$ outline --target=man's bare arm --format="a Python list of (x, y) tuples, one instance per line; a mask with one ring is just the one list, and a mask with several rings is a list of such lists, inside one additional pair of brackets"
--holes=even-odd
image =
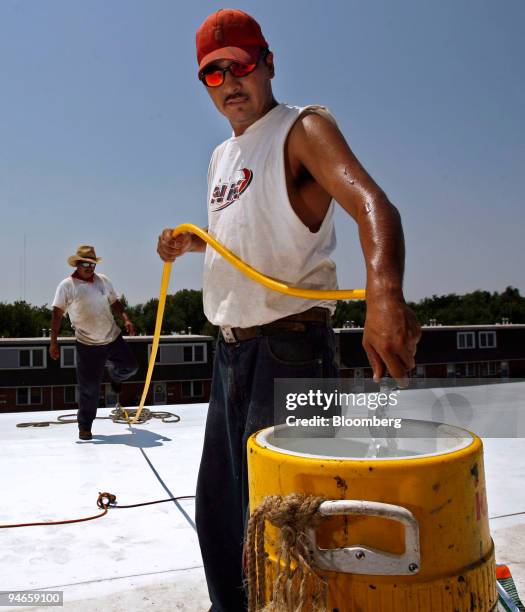
[(111, 309), (114, 314), (122, 319), (123, 322), (128, 335), (134, 336), (136, 332), (134, 325), (129, 318), (121, 301), (117, 299), (116, 301), (111, 304)]
[(53, 307), (51, 328), (49, 353), (52, 359), (57, 360), (59, 357), (58, 335), (61, 327), (64, 311), (57, 307)]
[(405, 251), (401, 217), (396, 207), (391, 204), (385, 194), (370, 176), (353, 153), (336, 125), (327, 118), (314, 114), (308, 114), (297, 122), (291, 132), (288, 143), (289, 154), (301, 163), (320, 186), (339, 202), (358, 224), (360, 240), (367, 271), (367, 314), (363, 339), (363, 344), (374, 372), (374, 378), (378, 379), (385, 374), (385, 367), (405, 387), (408, 372), (415, 367), (414, 355), (421, 331), (414, 314), (406, 305), (403, 295), (403, 282)]

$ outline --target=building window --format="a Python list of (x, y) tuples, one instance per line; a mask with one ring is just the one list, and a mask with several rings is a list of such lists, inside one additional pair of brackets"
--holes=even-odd
[(476, 363), (457, 363), (455, 367), (455, 376), (459, 378), (464, 377), (473, 377), (475, 374), (475, 369)]
[(479, 348), (496, 348), (496, 331), (480, 331), (478, 336)]
[(457, 349), (471, 349), (475, 348), (475, 332), (457, 332)]
[(78, 386), (64, 386), (64, 404), (78, 404)]
[(480, 376), (485, 377), (495, 376), (498, 374), (497, 367), (499, 364), (499, 362), (484, 362), (480, 364)]
[(60, 346), (61, 356), (61, 368), (71, 368), (76, 367), (76, 361), (77, 357), (76, 352), (76, 346)]
[(469, 377), (475, 377), (476, 375), (476, 364), (474, 363), (467, 363), (465, 364), (466, 368), (466, 376)]
[(29, 348), (25, 349), (19, 349), (19, 368), (45, 368), (45, 356), (46, 358), (45, 348)]
[[(206, 363), (207, 357), (207, 348), (205, 343), (196, 344), (182, 343), (177, 343), (167, 344), (168, 343), (159, 345), (155, 363), (165, 365), (173, 365), (187, 363)], [(148, 355), (151, 355), (151, 345), (148, 346)]]
[(30, 368), (31, 366), (31, 350), (29, 349), (23, 349), (19, 351), (19, 367), (22, 368)]
[(154, 383), (153, 388), (153, 403), (156, 405), (163, 405), (167, 404), (167, 386), (165, 382), (161, 383)]
[(47, 366), (46, 347), (38, 347), (36, 348), (28, 347), (22, 348), (0, 348), (0, 369), (42, 369)]
[(24, 387), (22, 388), (17, 388), (16, 393), (16, 401), (17, 405), (42, 405), (42, 389), (39, 387)]
[(181, 384), (181, 391), (182, 397), (191, 398), (199, 397), (203, 397), (204, 394), (202, 381), (183, 381)]

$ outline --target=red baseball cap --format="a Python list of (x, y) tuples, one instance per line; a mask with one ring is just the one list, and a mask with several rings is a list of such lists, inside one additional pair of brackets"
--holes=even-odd
[(268, 45), (256, 20), (245, 12), (237, 9), (219, 9), (218, 11), (207, 17), (197, 31), (196, 40), (197, 60), (199, 64), (199, 72), (208, 64), (219, 59), (229, 59), (243, 63), (255, 63), (259, 58), (261, 47), (268, 49)]

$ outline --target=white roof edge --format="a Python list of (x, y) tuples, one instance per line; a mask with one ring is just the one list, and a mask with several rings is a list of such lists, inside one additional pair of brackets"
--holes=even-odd
[[(46, 344), (50, 342), (50, 337), (38, 336), (34, 337), (23, 337), (19, 338), (15, 337), (0, 337), (0, 344), (10, 344), (28, 342), (40, 344)], [(213, 336), (192, 334), (178, 334), (174, 335), (161, 335), (159, 339), (164, 340), (179, 341), (183, 342), (187, 340), (213, 340)], [(134, 342), (147, 341), (153, 341), (153, 335), (138, 335), (136, 336), (123, 336), (128, 341)], [(58, 336), (58, 342), (73, 342), (76, 340), (74, 336)]]
[[(491, 329), (514, 328), (525, 328), (525, 324), (506, 324), (497, 323), (493, 324), (459, 325), (444, 325), (440, 324), (434, 325), (421, 325), (422, 330), (432, 330), (455, 329), (459, 330), (466, 329)], [(334, 332), (355, 332), (362, 331), (364, 327), (341, 327), (337, 328), (334, 328)]]

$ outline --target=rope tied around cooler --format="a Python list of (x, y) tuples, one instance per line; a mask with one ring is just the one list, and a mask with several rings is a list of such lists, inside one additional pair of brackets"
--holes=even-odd
[[(319, 506), (325, 499), (319, 496), (306, 496), (295, 492), (286, 496), (267, 496), (251, 515), (248, 524), (246, 538), (246, 551), (249, 612), (327, 612), (327, 582), (313, 570), (309, 541), (306, 534), (307, 530), (314, 529), (326, 518), (318, 512)], [(277, 545), (276, 573), (273, 580), (271, 601), (266, 602), (266, 583), (265, 564), (267, 555), (265, 551), (265, 520), (280, 529)]]

